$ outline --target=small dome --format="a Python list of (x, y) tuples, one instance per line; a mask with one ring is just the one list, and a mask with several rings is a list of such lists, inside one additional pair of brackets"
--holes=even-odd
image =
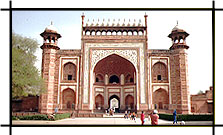
[(179, 30), (179, 28), (177, 24), (172, 30), (173, 31)]
[(49, 32), (53, 32), (57, 33), (57, 31), (58, 31), (56, 27), (54, 27), (52, 22), (51, 21), (51, 25), (47, 26), (45, 29), (45, 31)]
[(172, 31), (185, 32), (183, 29), (179, 28), (178, 23), (177, 24), (172, 30)]

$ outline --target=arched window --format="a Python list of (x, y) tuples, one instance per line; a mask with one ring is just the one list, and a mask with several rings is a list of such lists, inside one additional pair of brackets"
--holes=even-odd
[(179, 38), (179, 42), (181, 43), (185, 42), (183, 40), (183, 37), (181, 35)]
[(117, 35), (116, 31), (114, 31), (113, 30), (112, 35)]
[(111, 35), (111, 31), (109, 31), (108, 30), (107, 35)]
[(102, 75), (101, 74), (97, 74), (95, 80), (96, 83), (104, 83), (104, 79)]
[(168, 92), (167, 94), (166, 90), (159, 88), (161, 89), (159, 89), (154, 92), (153, 93), (153, 104), (157, 105), (155, 106), (157, 107), (158, 105), (158, 109), (168, 109), (169, 99)]
[(90, 31), (86, 31), (85, 35), (90, 35)]
[(144, 32), (140, 31), (139, 30), (138, 35), (142, 35), (141, 36), (144, 34), (142, 33)]
[(65, 109), (76, 109), (71, 107), (75, 107), (74, 106), (76, 102), (75, 100), (76, 98), (76, 92), (75, 92), (71, 89), (68, 88), (68, 89), (63, 90), (62, 94), (62, 98), (63, 102), (62, 100), (63, 105), (62, 108)]
[(178, 41), (177, 37), (175, 37), (174, 42), (174, 43), (178, 43)]
[(51, 36), (48, 36), (46, 41), (48, 42), (46, 43), (50, 43), (51, 42), (50, 37)]
[(117, 35), (122, 35), (122, 33), (123, 32), (119, 31), (118, 30)]
[(135, 31), (134, 30), (133, 35), (138, 35), (138, 33), (139, 32)]
[(154, 64), (152, 68), (152, 81), (153, 83), (157, 83), (168, 82), (168, 71), (167, 67), (164, 63), (160, 62), (158, 62)]
[(118, 77), (119, 76), (113, 75), (109, 78), (109, 83), (119, 83), (120, 81)]
[(127, 35), (127, 32), (125, 31), (123, 31), (123, 35)]
[(70, 62), (69, 62), (65, 64), (64, 63), (63, 70), (63, 80), (75, 80), (76, 82), (76, 65)]
[(125, 108), (129, 110), (134, 109), (134, 97), (132, 95), (128, 95), (127, 97), (126, 95), (125, 101), (125, 105), (126, 107)]
[(125, 78), (125, 83), (133, 83), (134, 82), (133, 78), (129, 73)]
[(106, 35), (106, 32), (104, 31), (100, 34), (102, 35)]
[(128, 31), (128, 35), (132, 35), (132, 31)]
[(95, 108), (98, 109), (102, 109), (104, 104), (104, 97), (100, 94), (98, 94), (95, 98)]
[(52, 43), (55, 43), (55, 37), (52, 38)]
[(95, 35), (96, 33), (97, 32), (93, 31), (92, 30), (91, 35)]
[(97, 30), (96, 35), (101, 35), (101, 33), (102, 32), (98, 31)]

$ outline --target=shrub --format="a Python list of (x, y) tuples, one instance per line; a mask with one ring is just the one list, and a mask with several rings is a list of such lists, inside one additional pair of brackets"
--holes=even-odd
[(19, 119), (15, 116), (12, 116), (12, 120), (17, 120)]
[(57, 114), (55, 115), (55, 119), (53, 120), (58, 120), (68, 118), (70, 118), (71, 114), (69, 113), (66, 113), (62, 114)]
[[(180, 121), (213, 121), (213, 115), (211, 114), (178, 114), (177, 116), (177, 120)], [(173, 121), (173, 115), (171, 114), (159, 114), (159, 118), (162, 119), (166, 120)]]
[(30, 115), (22, 116), (12, 116), (12, 120), (58, 120), (68, 118), (70, 118), (71, 114), (69, 113), (66, 113), (62, 114), (56, 114), (54, 119), (47, 118), (49, 117), (45, 114), (32, 115), (28, 116)]
[(19, 120), (17, 119), (22, 120), (48, 120), (48, 119), (47, 115), (41, 114), (37, 114), (39, 115), (32, 115), (28, 116), (30, 115), (22, 116), (12, 116), (12, 120)]

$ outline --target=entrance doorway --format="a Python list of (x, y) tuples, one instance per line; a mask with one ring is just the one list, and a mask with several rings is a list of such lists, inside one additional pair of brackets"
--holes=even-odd
[(112, 95), (109, 99), (108, 103), (109, 101), (108, 105), (109, 103), (109, 108), (111, 109), (115, 109), (113, 110), (117, 113), (121, 112), (120, 111), (120, 100), (118, 96), (116, 95)]

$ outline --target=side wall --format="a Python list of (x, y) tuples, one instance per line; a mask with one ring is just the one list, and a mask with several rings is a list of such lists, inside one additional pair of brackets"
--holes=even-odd
[[(169, 99), (169, 103), (168, 110), (172, 110), (177, 109), (178, 114), (179, 113), (190, 113), (190, 96), (188, 82), (188, 75), (187, 54), (184, 49), (180, 49), (176, 50), (149, 50), (148, 61), (149, 59), (149, 70), (149, 74), (148, 78), (149, 82), (148, 84), (150, 88), (150, 94), (152, 94), (148, 96), (151, 98), (147, 100), (151, 101), (150, 103), (151, 109), (154, 109), (155, 107), (152, 100), (154, 92), (158, 89), (164, 89), (168, 93)], [(152, 69), (153, 65), (158, 62), (161, 62), (165, 64), (168, 71), (167, 79), (168, 81), (161, 82), (157, 82), (153, 83), (152, 80)]]

